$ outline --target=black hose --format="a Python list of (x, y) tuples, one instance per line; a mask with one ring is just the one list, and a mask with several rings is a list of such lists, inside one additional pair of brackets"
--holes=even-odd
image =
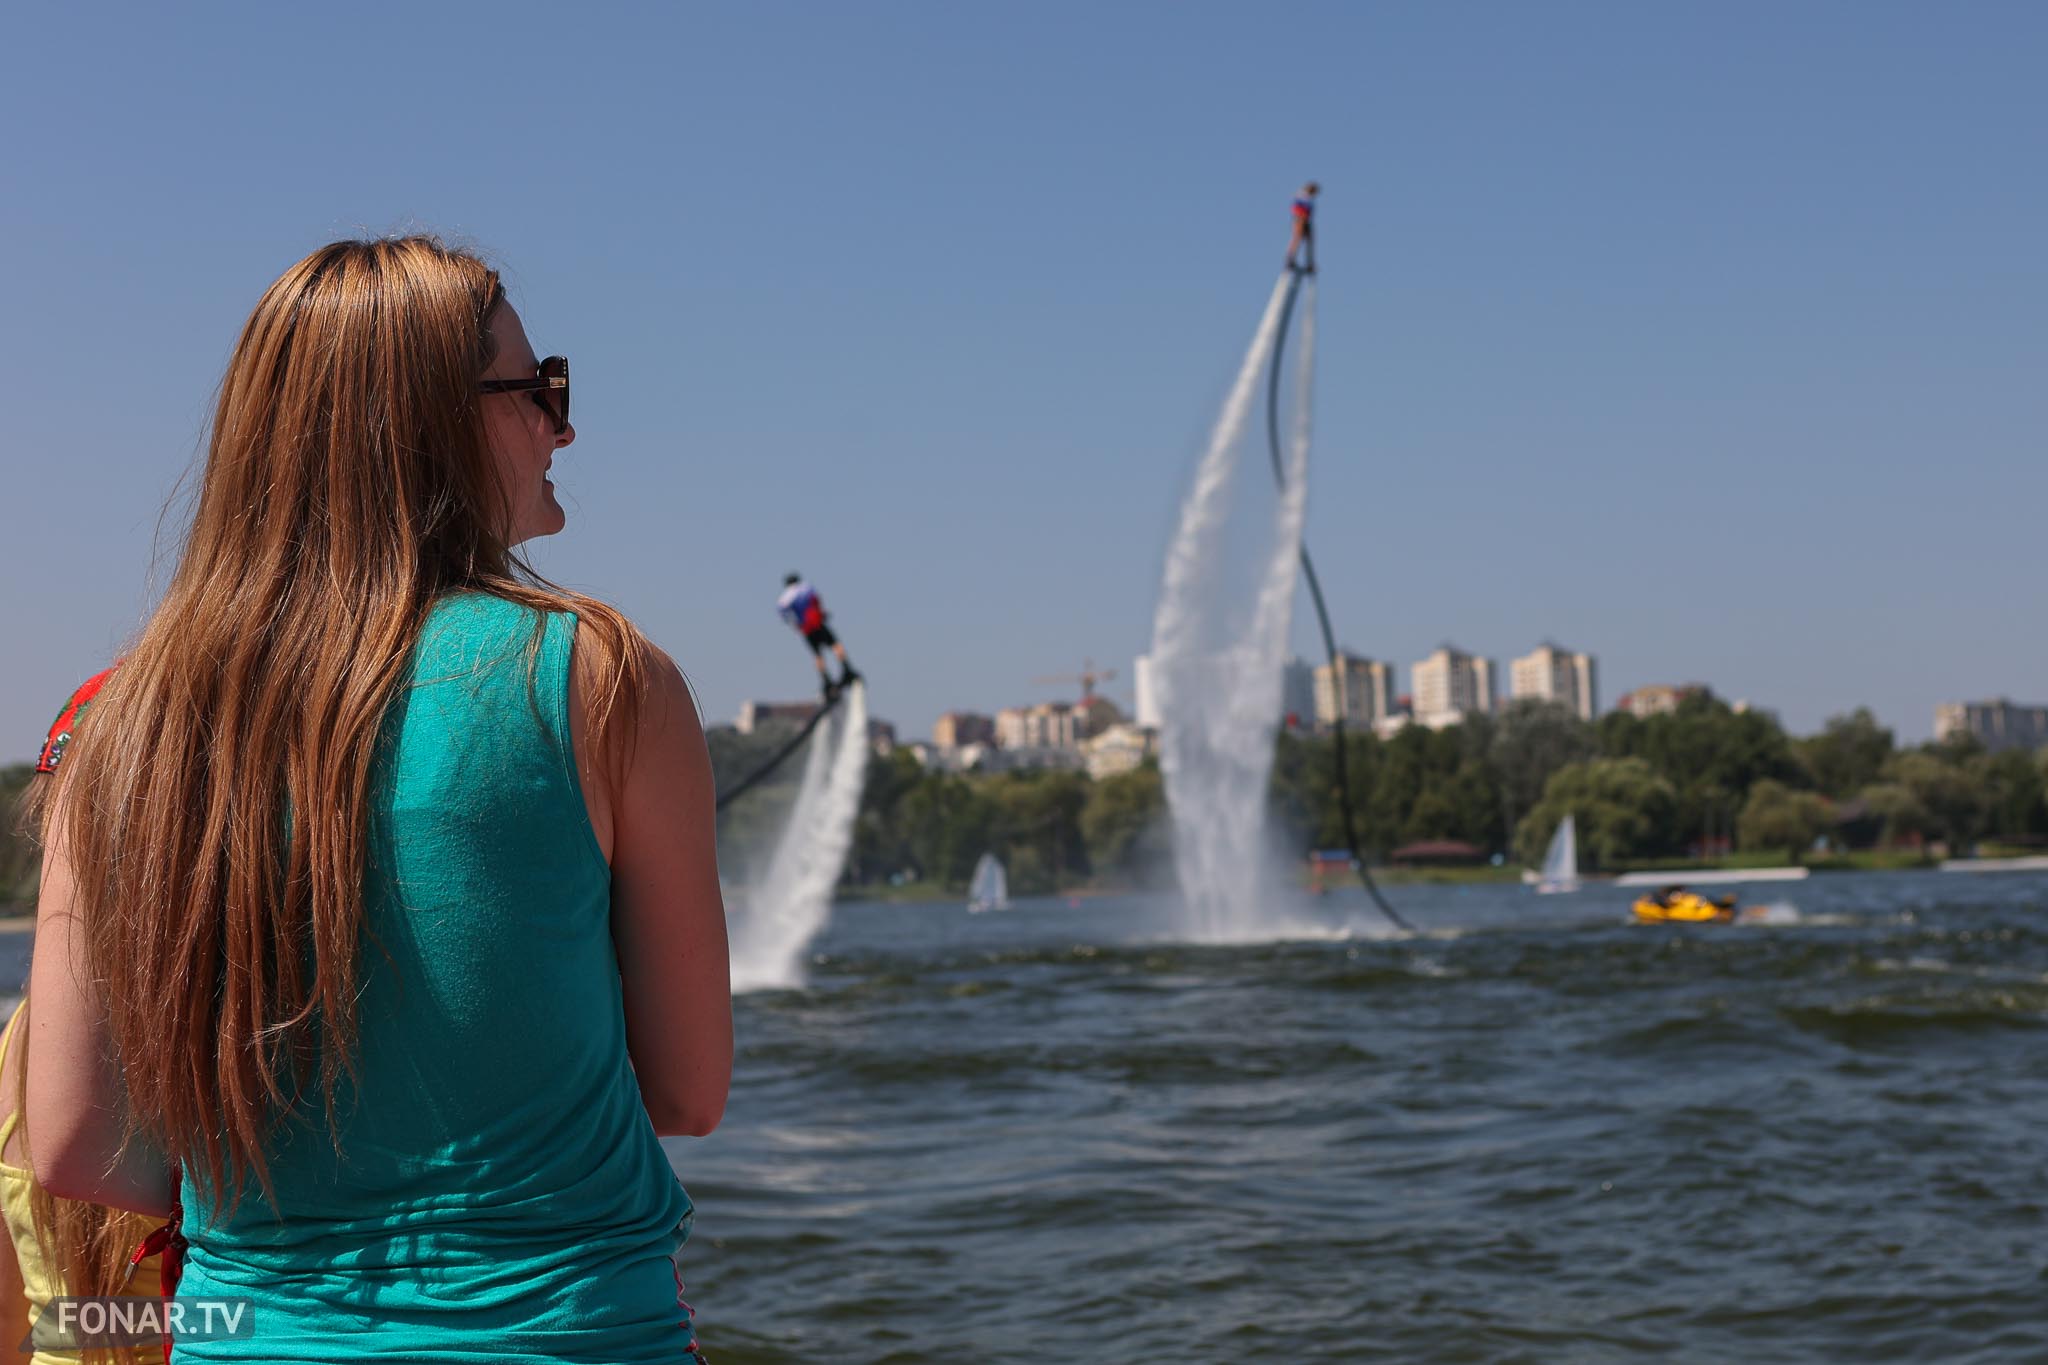
[(843, 691), (834, 695), (814, 713), (799, 731), (764, 763), (728, 790), (718, 793), (715, 802), (715, 811), (721, 811), (768, 777), (804, 743), (828, 714), (838, 706), (840, 697), (844, 695)]
[[(1356, 870), (1366, 892), (1379, 911), (1396, 927), (1411, 934), (1415, 930), (1387, 902), (1371, 876), (1360, 848), (1349, 781), (1345, 719), (1347, 697), (1338, 648), (1320, 584), (1304, 536), (1299, 557), (1315, 609), (1330, 666), (1335, 703), (1333, 724), (1334, 762), (1346, 843)], [(1293, 273), (1284, 300), (1269, 372), (1267, 427), (1272, 468), (1278, 486), (1285, 492), (1286, 478), (1280, 455), (1278, 400), (1284, 346), (1292, 310), (1304, 275), (1301, 269), (1290, 267)]]

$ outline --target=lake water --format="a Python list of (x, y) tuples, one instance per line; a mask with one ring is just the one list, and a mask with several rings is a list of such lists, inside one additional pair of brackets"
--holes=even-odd
[[(2005, 1361), (2048, 1358), (2048, 918), (2048, 877), (1924, 874), (1829, 877), (1756, 890), (1789, 923), (1669, 929), (1627, 924), (1627, 891), (1538, 898), (1518, 887), (1393, 888), (1420, 938), (1339, 937), (1235, 947), (1176, 945), (1161, 899), (1034, 903), (975, 917), (956, 906), (841, 906), (815, 949), (810, 989), (741, 998), (738, 1067), (728, 1119), (712, 1138), (669, 1145), (701, 1212), (685, 1267), (705, 1344), (719, 1361), (1377, 1360), (1488, 1361)], [(1331, 930), (1373, 923), (1356, 894), (1321, 904)]]
[[(1033, 903), (978, 917), (957, 906), (840, 906), (813, 953), (810, 988), (740, 998), (738, 1069), (727, 1120), (713, 1137), (668, 1144), (700, 1211), (684, 1267), (703, 1342), (720, 1365), (831, 1361), (2007, 1361), (2048, 1358), (2048, 877), (1928, 874), (1822, 877), (1751, 896), (1780, 903), (1776, 925), (1655, 928), (1626, 924), (1626, 891), (1539, 899), (1518, 887), (1393, 888), (1420, 937), (1382, 939), (1357, 893), (1318, 904), (1321, 937), (1226, 948), (1176, 944), (1165, 898)], [(27, 935), (4, 935), (0, 952), (18, 977)]]

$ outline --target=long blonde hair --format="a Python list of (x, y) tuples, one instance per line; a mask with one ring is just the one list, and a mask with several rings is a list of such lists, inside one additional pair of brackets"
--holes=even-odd
[(263, 295), (240, 335), (222, 385), (191, 527), (162, 601), (100, 696), (64, 762), (58, 799), (91, 965), (102, 988), (132, 1125), (211, 1192), (237, 1201), (251, 1175), (271, 1194), (265, 1145), (315, 1071), (330, 1131), (338, 1136), (337, 1089), (355, 1070), (369, 796), (382, 720), (407, 675), (409, 654), (435, 598), (453, 590), (477, 590), (545, 610), (575, 610), (599, 640), (598, 719), (629, 714), (642, 685), (639, 639), (616, 611), (540, 581), (506, 544), (510, 507), (488, 444), (476, 383), (493, 358), (489, 322), (503, 295), (497, 274), (475, 256), (419, 236), (329, 244), (293, 266)]

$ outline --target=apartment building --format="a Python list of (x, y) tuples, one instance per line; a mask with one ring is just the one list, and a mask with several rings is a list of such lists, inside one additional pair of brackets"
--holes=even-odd
[(938, 718), (933, 727), (933, 742), (938, 748), (951, 749), (974, 744), (989, 744), (994, 742), (996, 737), (995, 723), (992, 717), (969, 711), (949, 711)]
[(1510, 669), (1510, 694), (1516, 700), (1528, 699), (1564, 705), (1583, 720), (1592, 721), (1598, 713), (1596, 682), (1597, 666), (1594, 655), (1566, 650), (1546, 641), (1531, 653), (1513, 660)]
[(1989, 752), (2048, 747), (2048, 706), (2016, 704), (2004, 697), (1975, 703), (1941, 703), (1935, 707), (1934, 736), (1938, 742), (1962, 735), (1973, 737)]
[(1457, 724), (1471, 714), (1492, 714), (1495, 708), (1495, 666), (1492, 660), (1475, 656), (1446, 644), (1412, 667), (1414, 721), (1438, 729)]
[(1394, 711), (1394, 673), (1390, 665), (1347, 652), (1339, 652), (1336, 666), (1325, 664), (1314, 669), (1314, 715), (1319, 726), (1328, 727), (1341, 717), (1346, 725), (1362, 731), (1388, 718)]

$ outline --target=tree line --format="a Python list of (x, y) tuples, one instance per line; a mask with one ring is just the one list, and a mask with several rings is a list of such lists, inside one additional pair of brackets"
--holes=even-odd
[[(1834, 848), (2006, 845), (2048, 848), (2048, 751), (1987, 753), (1972, 741), (1904, 746), (1865, 709), (1831, 719), (1815, 736), (1791, 737), (1772, 715), (1696, 695), (1670, 713), (1643, 718), (1616, 711), (1589, 723), (1556, 704), (1523, 701), (1438, 731), (1412, 725), (1384, 739), (1370, 733), (1347, 735), (1347, 759), (1362, 847), (1376, 861), (1412, 842), (1453, 839), (1511, 862), (1534, 866), (1565, 813), (1576, 819), (1582, 863), (1588, 871), (1732, 852), (1802, 858), (1822, 839)], [(984, 850), (1005, 858), (1014, 891), (1044, 891), (1081, 882), (1128, 883), (1165, 871), (1171, 849), (1162, 782), (1154, 766), (1097, 782), (1075, 772), (944, 773), (926, 770), (901, 749), (871, 766), (847, 873), (849, 883), (871, 885), (908, 877), (958, 890)], [(1282, 732), (1277, 738), (1270, 813), (1286, 845), (1303, 852), (1345, 845), (1331, 738)], [(715, 732), (711, 741), (721, 783), (747, 770), (748, 751), (765, 752), (774, 740)], [(731, 830), (774, 823), (772, 795), (750, 814), (744, 800), (728, 818)]]
[[(1672, 713), (1642, 719), (1617, 711), (1590, 723), (1553, 704), (1522, 702), (1439, 731), (1412, 725), (1388, 738), (1356, 733), (1345, 740), (1361, 845), (1374, 860), (1419, 840), (1456, 840), (1512, 862), (1535, 866), (1562, 816), (1575, 816), (1582, 862), (1589, 871), (1732, 851), (1799, 858), (1815, 846), (1967, 849), (1983, 844), (2048, 849), (2048, 751), (1987, 753), (1972, 741), (1904, 746), (1865, 709), (1834, 718), (1816, 735), (1793, 738), (1768, 713), (1734, 710), (1716, 698), (1693, 696)], [(901, 748), (871, 763), (844, 878), (857, 887), (912, 880), (953, 890), (963, 888), (983, 851), (1004, 858), (1014, 892), (1027, 895), (1082, 883), (1131, 884), (1165, 875), (1171, 856), (1161, 775), (1153, 765), (1096, 782), (1076, 771), (929, 772)], [(1284, 732), (1278, 736), (1270, 795), (1272, 819), (1286, 845), (1300, 851), (1344, 846), (1332, 739)], [(721, 841), (735, 870), (770, 843), (801, 772), (800, 757), (721, 815)], [(15, 812), (32, 774), (27, 764), (0, 769), (0, 794), (7, 816), (0, 851), (0, 901), (24, 905), (33, 899), (38, 857)], [(756, 767), (785, 738), (771, 728), (746, 736), (720, 728), (709, 735), (717, 781), (724, 787)]]
[[(1830, 719), (1817, 735), (1793, 738), (1770, 714), (1695, 695), (1672, 712), (1644, 718), (1616, 711), (1589, 723), (1557, 705), (1525, 701), (1437, 732), (1412, 726), (1388, 738), (1351, 736), (1348, 751), (1364, 846), (1379, 855), (1417, 840), (1452, 839), (1534, 866), (1564, 815), (1575, 816), (1582, 865), (1595, 870), (1660, 859), (1780, 852), (1795, 860), (1824, 839), (1830, 847), (1971, 847), (1982, 842), (2048, 846), (2048, 751), (1987, 753), (1973, 740), (1905, 747), (1865, 709)], [(1276, 764), (1275, 795), (1290, 826), (1320, 847), (1343, 844), (1330, 741), (1282, 736)]]
[[(981, 854), (992, 851), (1004, 860), (1013, 894), (1040, 894), (1090, 881), (1130, 883), (1146, 880), (1169, 856), (1161, 775), (1153, 764), (1095, 782), (1079, 771), (1043, 769), (990, 773), (949, 773), (926, 770), (908, 750), (898, 749), (870, 763), (844, 880), (859, 887), (911, 880), (953, 890), (964, 889)], [(802, 760), (793, 758), (776, 777), (743, 797), (720, 817), (721, 862), (737, 875), (746, 876), (748, 861), (764, 855), (796, 790)], [(708, 732), (716, 781), (722, 789), (750, 772), (780, 745), (784, 735), (771, 726), (746, 737), (724, 728)]]

